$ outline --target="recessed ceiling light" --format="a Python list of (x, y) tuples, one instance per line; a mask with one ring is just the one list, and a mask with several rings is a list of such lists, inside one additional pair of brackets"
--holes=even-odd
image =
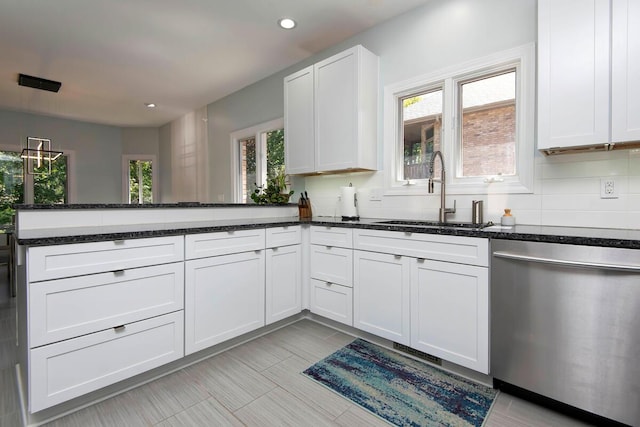
[(156, 106), (156, 104), (154, 103), (145, 103), (145, 106), (149, 108), (155, 108)]
[(278, 22), (278, 24), (281, 28), (286, 29), (292, 29), (297, 25), (295, 21), (293, 19), (289, 18), (281, 18)]

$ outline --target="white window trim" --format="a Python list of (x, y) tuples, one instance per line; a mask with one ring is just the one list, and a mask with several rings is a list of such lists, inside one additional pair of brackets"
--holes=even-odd
[(159, 199), (159, 177), (158, 170), (159, 164), (156, 159), (156, 155), (142, 154), (127, 154), (122, 156), (122, 199), (124, 204), (129, 204), (129, 164), (131, 160), (152, 161), (152, 191), (153, 203), (158, 203)]
[[(240, 141), (250, 138), (255, 138), (257, 148), (260, 141), (261, 134), (271, 131), (284, 128), (284, 118), (279, 118), (250, 127), (232, 132), (230, 136), (230, 145), (232, 176), (232, 191), (234, 203), (241, 203), (242, 199), (242, 193), (241, 170), (239, 160), (239, 154), (238, 149)], [(256, 155), (260, 157), (256, 162), (256, 177), (262, 177), (263, 168), (266, 168), (266, 154), (260, 149), (256, 149)], [(258, 182), (257, 185), (263, 185), (264, 183)]]
[[(444, 91), (442, 137), (441, 144), (447, 172), (447, 194), (456, 194), (532, 193), (534, 182), (535, 131), (535, 43), (525, 45), (500, 52), (386, 86), (384, 90), (384, 147), (385, 195), (418, 195), (427, 194), (426, 180), (399, 180), (403, 159), (398, 140), (400, 134), (399, 123), (399, 111), (400, 99), (420, 91), (426, 91), (442, 87)], [(453, 100), (458, 96), (457, 82), (510, 67), (517, 68), (516, 90), (518, 137), (516, 176), (500, 177), (491, 183), (483, 177), (469, 178), (456, 178), (456, 157), (451, 153), (458, 153), (460, 149), (457, 145), (456, 104)]]

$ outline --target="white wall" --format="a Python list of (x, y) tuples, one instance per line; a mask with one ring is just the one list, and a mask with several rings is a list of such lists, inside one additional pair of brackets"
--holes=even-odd
[(75, 192), (75, 203), (121, 203), (121, 174), (122, 128), (17, 112), (0, 110), (0, 144), (4, 147), (15, 147), (16, 152), (22, 149), (28, 136), (39, 137), (51, 139), (53, 148), (73, 154), (72, 168), (69, 172), (74, 182), (70, 191)]
[(198, 109), (175, 120), (159, 129), (159, 145), (161, 174), (160, 179), (160, 202), (166, 203), (177, 202), (210, 202), (209, 188), (210, 184), (209, 171), (207, 106)]

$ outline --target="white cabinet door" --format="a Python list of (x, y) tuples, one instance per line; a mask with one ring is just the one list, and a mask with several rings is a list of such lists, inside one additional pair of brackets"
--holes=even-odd
[(29, 347), (34, 347), (79, 336), (183, 309), (184, 287), (184, 264), (180, 262), (155, 266), (39, 282), (29, 284)]
[(544, 149), (609, 143), (609, 111), (610, 17), (608, 0), (538, 0), (538, 149)]
[(376, 128), (378, 83), (377, 78), (377, 57), (361, 46), (356, 46), (318, 63), (314, 65), (315, 91), (315, 158), (317, 171), (331, 171), (349, 169), (377, 169), (377, 143)]
[(354, 327), (402, 344), (410, 345), (410, 258), (395, 255), (358, 251), (354, 251), (354, 282), (353, 286), (354, 302)]
[(125, 325), (115, 328), (40, 347), (30, 350), (29, 375), (29, 411), (33, 413), (101, 388), (183, 357), (183, 340), (184, 326), (183, 310)]
[(185, 264), (185, 355), (211, 346), (264, 326), (265, 320), (265, 256), (264, 250), (186, 261)]
[(315, 67), (315, 73), (316, 101), (315, 105), (316, 127), (316, 168), (321, 171), (345, 169), (355, 164), (357, 132), (357, 60), (355, 52), (349, 50), (319, 63)]
[(341, 323), (353, 326), (353, 294), (351, 287), (341, 286), (333, 283), (321, 281), (316, 279), (311, 279), (310, 290), (310, 311), (314, 313)]
[(290, 246), (273, 248), (266, 251), (266, 324), (270, 324), (301, 312), (301, 293), (302, 289), (301, 278), (301, 245)]
[(411, 347), (474, 370), (487, 374), (489, 369), (489, 311), (488, 268), (427, 260), (413, 259), (411, 270)]
[(265, 245), (265, 229), (259, 228), (254, 229), (240, 230), (233, 230), (220, 232), (197, 234), (190, 234), (185, 236), (185, 259), (193, 259), (224, 255), (264, 249)]
[(640, 1), (634, 0), (613, 0), (612, 5), (612, 78), (611, 82), (612, 86), (612, 126), (611, 130), (612, 142), (639, 141), (640, 137), (640, 7)]
[(323, 281), (351, 287), (353, 282), (353, 250), (343, 248), (327, 246), (311, 245), (310, 252), (310, 263), (311, 277)]
[(284, 78), (284, 92), (285, 160), (287, 173), (293, 174), (313, 173), (315, 169), (314, 132), (314, 88), (313, 65)]
[(31, 282), (98, 273), (183, 261), (184, 257), (184, 236), (172, 236), (108, 241), (47, 246), (28, 247), (27, 251), (28, 261), (28, 280)]

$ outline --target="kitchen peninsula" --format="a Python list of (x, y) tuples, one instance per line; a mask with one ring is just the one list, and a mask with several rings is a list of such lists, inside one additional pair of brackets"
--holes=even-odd
[[(489, 339), (489, 243), (492, 238), (640, 249), (640, 232), (624, 230), (574, 229), (522, 225), (515, 228), (415, 226), (373, 218), (349, 223), (332, 218), (298, 219), (296, 205), (270, 206), (223, 204), (165, 204), (148, 206), (114, 205), (18, 206), (16, 223), (20, 358), (19, 373), (30, 422), (49, 419), (185, 366), (306, 316), (391, 345), (397, 343), (438, 357), (447, 364), (480, 381), (490, 382)], [(428, 316), (440, 309), (460, 314), (445, 327)]]

